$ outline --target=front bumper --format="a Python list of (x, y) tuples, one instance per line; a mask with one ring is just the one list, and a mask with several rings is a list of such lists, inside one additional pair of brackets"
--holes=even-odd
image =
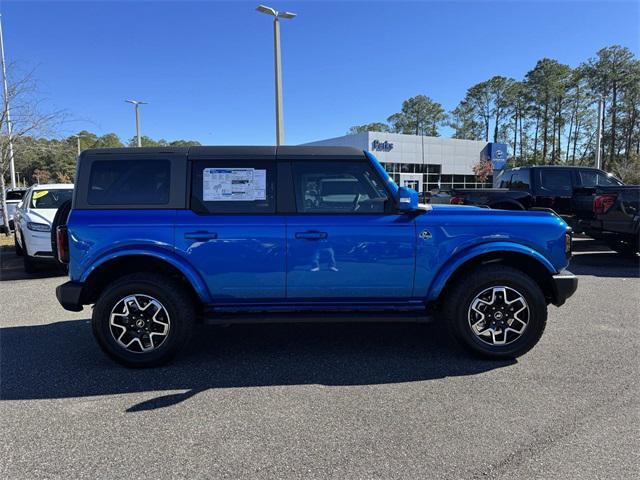
[(64, 309), (76, 312), (83, 310), (83, 305), (81, 300), (84, 286), (82, 283), (70, 281), (56, 287), (56, 297)]
[(578, 283), (578, 279), (576, 275), (567, 270), (562, 270), (558, 274), (553, 276), (553, 287), (554, 295), (553, 304), (560, 307), (570, 296), (574, 294), (577, 289)]

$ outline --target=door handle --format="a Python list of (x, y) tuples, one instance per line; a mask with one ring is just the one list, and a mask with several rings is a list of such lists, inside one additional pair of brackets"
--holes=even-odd
[(184, 238), (187, 239), (199, 241), (204, 241), (213, 239), (217, 239), (218, 236), (216, 232), (202, 231), (196, 231), (192, 232), (187, 232), (184, 234)]
[(312, 240), (316, 240), (325, 239), (329, 236), (326, 232), (312, 231), (307, 231), (305, 232), (296, 232), (295, 234), (295, 238), (297, 239)]

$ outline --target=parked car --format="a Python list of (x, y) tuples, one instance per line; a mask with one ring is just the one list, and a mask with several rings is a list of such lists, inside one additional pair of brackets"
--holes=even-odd
[(562, 305), (577, 288), (577, 278), (566, 270), (571, 254), (571, 233), (563, 219), (549, 212), (518, 212), (445, 205), (419, 205), (417, 192), (395, 184), (372, 154), (351, 148), (336, 147), (289, 146), (283, 147), (212, 147), (85, 150), (80, 156), (72, 209), (66, 222), (57, 227), (58, 258), (68, 263), (70, 280), (55, 290), (62, 307), (76, 312), (92, 304), (92, 329), (99, 345), (110, 357), (127, 366), (142, 367), (165, 363), (185, 345), (195, 322), (221, 323), (279, 321), (435, 321), (470, 351), (491, 358), (511, 358), (525, 353), (537, 343), (545, 327), (548, 304)]
[(563, 217), (574, 229), (583, 231), (593, 218), (592, 202), (596, 188), (606, 186), (622, 186), (622, 182), (610, 174), (596, 168), (565, 166), (533, 166), (531, 167), (518, 167), (504, 171), (500, 179), (499, 188), (491, 189), (479, 189), (453, 190), (450, 203), (461, 205), (484, 205), (494, 209), (517, 210), (530, 210), (536, 208), (544, 208), (551, 209)]
[(591, 222), (587, 230), (588, 234), (593, 237), (605, 240), (613, 249), (622, 253), (634, 254), (639, 252), (640, 234), (640, 186), (612, 186), (610, 187), (601, 187), (596, 190), (593, 202), (593, 210), (595, 217)]
[(15, 213), (15, 248), (16, 254), (23, 257), (25, 271), (32, 272), (35, 268), (37, 263), (54, 259), (51, 246), (51, 225), (58, 208), (72, 197), (73, 189), (73, 184), (48, 184), (44, 185), (34, 185), (27, 190)]
[[(6, 190), (6, 201), (7, 211), (9, 219), (9, 229), (12, 230), (14, 229), (14, 218), (15, 212), (25, 193), (27, 189), (21, 188), (17, 188), (13, 189), (11, 188)], [(4, 220), (0, 214), (0, 226), (4, 227)]]

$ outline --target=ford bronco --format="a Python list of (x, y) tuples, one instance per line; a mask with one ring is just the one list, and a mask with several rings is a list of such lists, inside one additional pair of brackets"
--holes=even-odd
[(577, 278), (566, 270), (571, 254), (571, 231), (560, 217), (547, 211), (501, 211), (472, 206), (420, 205), (416, 191), (397, 186), (370, 152), (341, 147), (286, 146), (282, 147), (217, 147), (113, 149), (85, 150), (79, 157), (73, 203), (69, 216), (56, 224), (56, 250), (60, 261), (68, 263), (70, 280), (56, 289), (58, 301), (68, 310), (79, 311), (86, 305), (93, 305), (92, 328), (99, 345), (112, 359), (131, 367), (154, 366), (168, 361), (185, 345), (196, 322), (219, 323), (279, 321), (436, 321), (446, 328), (457, 341), (471, 351), (489, 358), (513, 358), (533, 348), (545, 330), (548, 304), (562, 305), (577, 288)]

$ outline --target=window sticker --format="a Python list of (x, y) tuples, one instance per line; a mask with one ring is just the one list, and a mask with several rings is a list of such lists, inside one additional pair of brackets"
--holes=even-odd
[(47, 190), (41, 190), (39, 191), (35, 191), (32, 198), (35, 200), (36, 199), (38, 199), (48, 194), (50, 192)]
[(203, 171), (203, 201), (245, 201), (266, 200), (266, 169), (242, 168), (205, 168)]

